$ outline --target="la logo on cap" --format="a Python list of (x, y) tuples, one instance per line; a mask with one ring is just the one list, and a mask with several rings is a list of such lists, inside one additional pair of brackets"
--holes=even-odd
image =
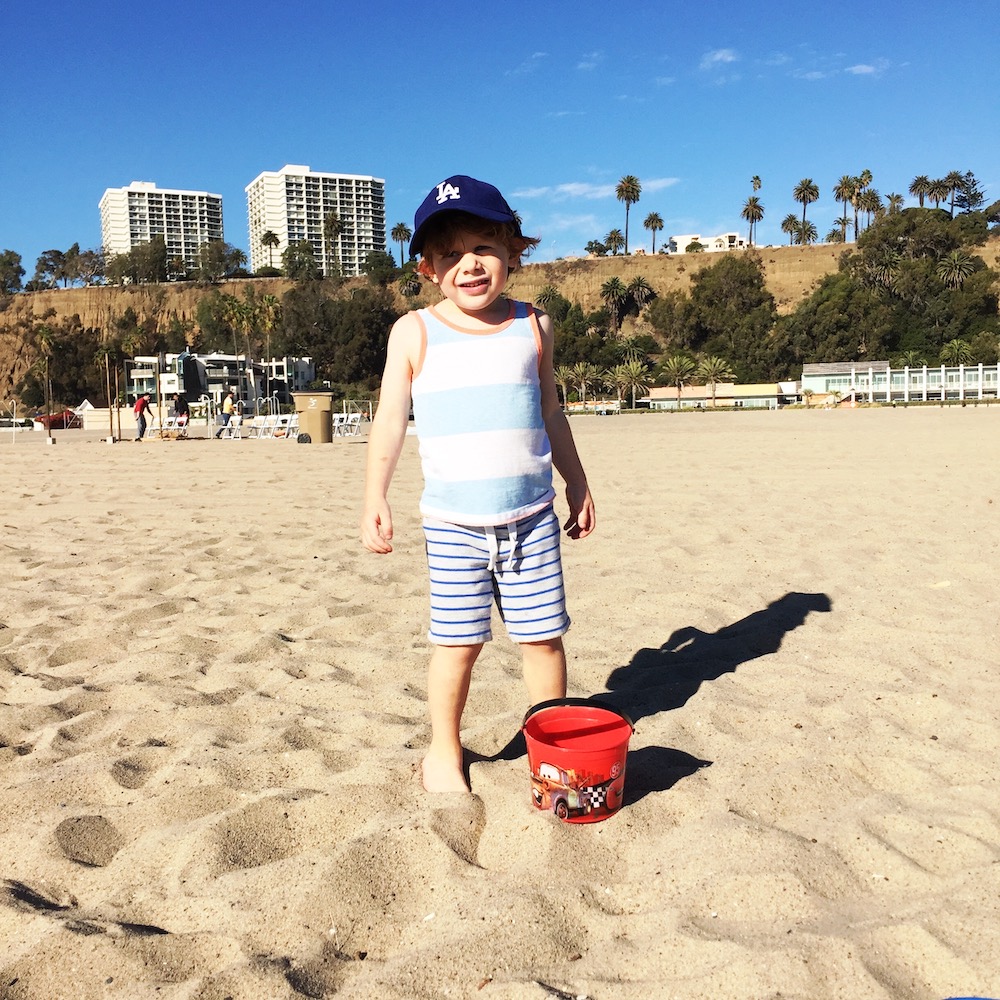
[(460, 200), (460, 188), (448, 182), (442, 182), (437, 185), (438, 194), (436, 200), (439, 205), (448, 200)]

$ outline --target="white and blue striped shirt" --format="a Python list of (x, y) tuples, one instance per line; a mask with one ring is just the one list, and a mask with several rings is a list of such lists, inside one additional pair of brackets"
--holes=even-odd
[(553, 500), (551, 449), (542, 416), (540, 379), (541, 335), (534, 309), (526, 303), (512, 302), (508, 320), (488, 332), (461, 329), (442, 318), (433, 308), (420, 310), (416, 315), (422, 324), (425, 342), (422, 360), (412, 379), (411, 394), (425, 482), (420, 508), (423, 515), (458, 524), (486, 526), (511, 523), (546, 508)]

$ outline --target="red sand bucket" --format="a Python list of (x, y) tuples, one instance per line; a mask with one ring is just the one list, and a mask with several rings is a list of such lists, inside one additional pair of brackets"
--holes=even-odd
[(533, 804), (541, 810), (550, 811), (565, 822), (582, 823), (601, 821), (613, 814), (622, 804), (628, 743), (635, 726), (625, 713), (609, 705), (587, 699), (567, 698), (543, 702), (530, 708), (522, 725), (531, 773), (531, 791)]

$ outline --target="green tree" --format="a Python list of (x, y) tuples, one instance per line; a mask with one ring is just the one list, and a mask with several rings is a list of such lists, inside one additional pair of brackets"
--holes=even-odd
[(956, 196), (962, 187), (963, 183), (963, 176), (961, 172), (953, 170), (948, 173), (943, 179), (948, 188), (948, 192), (950, 200), (950, 216), (953, 218), (955, 214), (955, 208)]
[(909, 194), (918, 199), (918, 204), (920, 208), (924, 208), (925, 200), (930, 195), (931, 181), (927, 175), (918, 175), (911, 183), (908, 190)]
[(340, 275), (340, 268), (338, 248), (339, 239), (344, 230), (344, 224), (335, 210), (330, 210), (324, 215), (323, 224), (324, 250), (324, 277), (336, 277)]
[(902, 211), (905, 199), (903, 195), (896, 193), (889, 193), (886, 198), (888, 214), (893, 215), (897, 215)]
[(657, 212), (650, 212), (646, 217), (643, 223), (643, 227), (652, 233), (652, 254), (656, 255), (656, 234), (664, 228), (664, 223), (662, 218)]
[(899, 355), (892, 364), (897, 368), (923, 368), (927, 363), (925, 358), (921, 352), (916, 350), (908, 350)]
[(405, 262), (404, 258), (405, 244), (412, 238), (412, 231), (405, 223), (399, 222), (393, 226), (390, 235), (392, 240), (400, 244), (400, 267), (403, 267)]
[(677, 391), (677, 408), (680, 409), (681, 395), (683, 388), (693, 380), (696, 369), (696, 363), (687, 355), (675, 354), (665, 359), (661, 365), (661, 374), (666, 384), (675, 387)]
[(261, 237), (261, 245), (268, 251), (269, 267), (273, 269), (273, 252), (280, 244), (280, 239), (273, 231), (267, 230)]
[(973, 353), (968, 343), (960, 339), (953, 339), (943, 345), (940, 352), (939, 359), (943, 364), (955, 366), (973, 363)]
[(756, 196), (751, 196), (746, 201), (741, 212), (741, 217), (749, 223), (748, 243), (752, 248), (755, 226), (764, 218), (764, 207)]
[(628, 297), (628, 289), (619, 277), (613, 277), (604, 282), (600, 291), (601, 298), (611, 317), (613, 330), (617, 332), (620, 322), (622, 310)]
[(559, 295), (558, 289), (551, 284), (546, 284), (535, 297), (534, 301), (537, 306), (543, 309), (547, 309), (548, 305), (556, 299)]
[(782, 232), (789, 236), (789, 246), (795, 242), (795, 238), (800, 228), (799, 220), (797, 215), (793, 213), (789, 213), (783, 219), (780, 226)]
[(581, 401), (585, 411), (588, 390), (602, 384), (603, 376), (601, 370), (597, 365), (587, 362), (578, 362), (572, 369), (574, 382), (578, 389)]
[(731, 382), (735, 380), (735, 376), (728, 362), (724, 359), (717, 356), (709, 356), (701, 359), (698, 364), (694, 376), (698, 382), (711, 387), (712, 408), (716, 406), (716, 387), (719, 382)]
[(795, 236), (795, 243), (802, 245), (809, 245), (817, 241), (818, 237), (818, 231), (816, 226), (810, 219), (803, 223), (799, 223)]
[(606, 246), (616, 257), (626, 244), (625, 239), (620, 230), (614, 229), (607, 234), (604, 240)]
[(946, 286), (953, 289), (960, 289), (968, 277), (976, 271), (975, 261), (972, 256), (960, 249), (954, 249), (943, 255), (938, 262), (936, 268), (936, 273)]
[(287, 278), (296, 281), (300, 281), (316, 279), (320, 276), (319, 266), (315, 258), (313, 246), (309, 241), (303, 240), (289, 245), (282, 254), (283, 269)]
[(804, 178), (797, 184), (793, 190), (793, 197), (795, 201), (802, 204), (802, 226), (805, 230), (806, 222), (806, 210), (808, 205), (818, 200), (819, 196), (819, 190), (817, 185), (813, 182), (811, 178)]
[(934, 201), (936, 208), (940, 208), (940, 203), (948, 198), (950, 192), (950, 188), (947, 182), (944, 178), (931, 180), (927, 194), (929, 199)]
[(565, 365), (555, 366), (554, 373), (554, 378), (558, 387), (562, 390), (564, 409), (568, 404), (568, 390), (570, 386), (575, 384), (573, 372), (569, 366)]
[(606, 244), (596, 240), (590, 240), (585, 247), (585, 252), (589, 255), (597, 257), (603, 257), (607, 255), (609, 249)]
[(624, 252), (628, 256), (629, 212), (631, 206), (640, 200), (641, 190), (641, 184), (638, 178), (633, 175), (626, 175), (621, 178), (616, 187), (616, 199), (625, 204), (626, 213), (625, 220), (624, 245)]
[(833, 189), (835, 200), (843, 204), (844, 214), (840, 220), (842, 236), (842, 242), (846, 242), (848, 214), (848, 207), (853, 198), (855, 189), (859, 182), (858, 178), (848, 175), (842, 175)]
[(647, 279), (641, 275), (637, 275), (629, 283), (626, 289), (627, 297), (635, 307), (637, 312), (641, 312), (643, 308), (655, 295), (654, 289), (649, 284)]
[(626, 390), (631, 393), (632, 410), (636, 409), (636, 395), (638, 391), (644, 393), (648, 391), (650, 374), (649, 368), (645, 361), (633, 358), (625, 361), (619, 366), (627, 377)]
[(0, 252), (0, 295), (8, 295), (20, 291), (25, 271), (22, 265), (21, 255), (12, 250), (8, 249)]
[(389, 254), (383, 251), (374, 250), (367, 254), (361, 270), (368, 276), (370, 282), (384, 287), (391, 283), (396, 276), (397, 272), (394, 258)]
[(761, 178), (757, 175), (753, 175), (751, 179), (752, 190), (756, 195), (756, 192), (760, 190), (762, 185)]

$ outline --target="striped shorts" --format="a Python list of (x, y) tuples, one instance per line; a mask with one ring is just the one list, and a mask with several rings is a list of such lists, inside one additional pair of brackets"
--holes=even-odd
[(491, 640), (491, 608), (495, 601), (511, 640), (522, 643), (552, 639), (565, 633), (571, 623), (566, 611), (560, 551), (560, 524), (551, 506), (514, 524), (491, 527), (463, 526), (426, 518), (423, 523), (430, 579), (431, 626), (427, 638), (438, 645), (473, 645)]

